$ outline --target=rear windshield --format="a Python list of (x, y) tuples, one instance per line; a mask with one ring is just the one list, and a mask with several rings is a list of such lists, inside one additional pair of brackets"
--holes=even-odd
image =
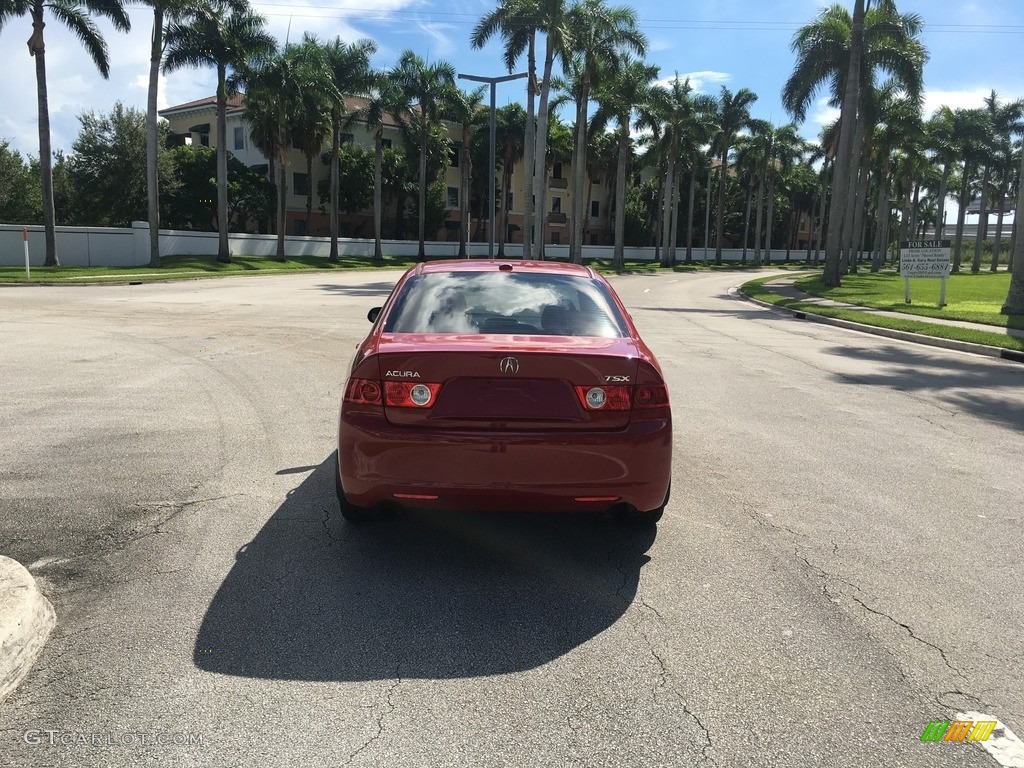
[(627, 336), (625, 324), (604, 284), (588, 278), (561, 274), (457, 271), (445, 273), (428, 273), (411, 278), (404, 286), (386, 320), (384, 331), (399, 333), (470, 333), (618, 337)]

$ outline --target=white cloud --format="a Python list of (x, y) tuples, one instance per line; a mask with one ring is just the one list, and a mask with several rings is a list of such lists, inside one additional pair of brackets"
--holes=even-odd
[[(973, 89), (963, 90), (929, 90), (925, 91), (924, 108), (924, 117), (930, 117), (940, 106), (948, 106), (954, 109), (961, 108), (980, 108), (984, 106), (984, 98), (990, 95), (992, 89), (987, 87), (978, 87)], [(1001, 100), (1006, 98), (1005, 94), (1001, 96)]]
[[(166, 108), (170, 105), (167, 95), (167, 75), (160, 74), (158, 77), (158, 88), (157, 107), (159, 111)], [(141, 89), (147, 93), (146, 99), (148, 99), (149, 78), (149, 74), (139, 74), (131, 81), (130, 86), (133, 88)]]
[[(688, 79), (695, 92), (704, 93), (711, 93), (717, 91), (719, 86), (726, 84), (732, 79), (729, 73), (708, 70), (698, 71), (678, 74), (679, 79), (683, 81)], [(672, 82), (677, 77), (674, 73), (660, 82), (667, 83)]]
[(820, 98), (814, 104), (808, 115), (807, 122), (813, 124), (819, 128), (834, 122), (840, 117), (840, 110), (829, 105), (829, 98)]

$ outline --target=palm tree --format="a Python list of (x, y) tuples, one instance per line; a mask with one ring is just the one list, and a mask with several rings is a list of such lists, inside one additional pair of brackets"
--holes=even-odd
[(948, 106), (943, 106), (936, 110), (925, 125), (926, 139), (926, 147), (933, 152), (935, 158), (942, 166), (941, 176), (938, 188), (937, 197), (938, 209), (936, 213), (935, 226), (936, 237), (941, 239), (943, 232), (949, 175), (953, 165), (957, 158), (956, 148), (953, 139), (953, 110)]
[[(339, 159), (342, 130), (357, 116), (348, 113), (346, 96), (368, 94), (373, 84), (374, 74), (370, 66), (370, 57), (377, 52), (377, 43), (366, 38), (347, 44), (337, 37), (322, 48), (326, 69), (332, 83), (333, 89), (329, 112), (332, 143), (330, 177), (330, 229), (331, 241), (329, 261), (338, 262), (338, 229), (340, 188)], [(380, 188), (375, 185), (375, 195)], [(310, 183), (310, 195), (313, 189)]]
[(39, 161), (42, 191), (42, 209), (45, 234), (45, 266), (59, 266), (56, 244), (54, 199), (48, 94), (46, 78), (44, 29), (46, 9), (69, 29), (83, 44), (104, 79), (109, 78), (109, 57), (106, 43), (91, 14), (109, 19), (117, 31), (128, 32), (131, 24), (122, 0), (0, 0), (0, 31), (14, 18), (30, 15), (33, 30), (28, 42), (29, 53), (35, 60), (37, 87), (39, 148)]
[(563, 68), (572, 81), (570, 88), (576, 108), (574, 146), (571, 164), (572, 172), (570, 195), (572, 202), (572, 224), (570, 260), (582, 264), (582, 244), (584, 221), (586, 215), (584, 190), (588, 141), (587, 110), (592, 90), (606, 63), (614, 60), (620, 50), (630, 51), (638, 55), (645, 54), (646, 40), (640, 31), (635, 10), (627, 6), (608, 6), (604, 0), (582, 0), (573, 4), (568, 13), (569, 43), (571, 50), (565, 53)]
[(954, 112), (952, 136), (963, 162), (958, 216), (953, 249), (953, 261), (952, 270), (955, 274), (960, 271), (962, 260), (962, 247), (965, 218), (970, 196), (970, 188), (976, 174), (976, 169), (984, 160), (986, 143), (989, 137), (989, 113), (983, 109), (958, 109)]
[(631, 148), (630, 137), (630, 127), (633, 113), (649, 99), (652, 81), (658, 77), (659, 68), (624, 54), (620, 58), (615, 67), (603, 81), (596, 97), (600, 105), (594, 117), (594, 127), (602, 128), (613, 119), (618, 125), (618, 152), (615, 199), (615, 229), (613, 259), (613, 268), (621, 271), (624, 267), (624, 226), (625, 222), (627, 166)]
[(921, 18), (915, 14), (900, 15), (892, 0), (882, 0), (873, 8), (865, 9), (865, 0), (855, 0), (853, 16), (839, 4), (822, 11), (816, 19), (798, 30), (790, 47), (798, 55), (794, 71), (783, 88), (783, 106), (799, 121), (803, 121), (817, 91), (823, 87), (831, 87), (831, 105), (841, 107), (840, 130), (834, 161), (824, 284), (832, 288), (840, 284), (840, 255), (853, 236), (851, 197), (856, 192), (863, 139), (858, 143), (857, 138), (868, 134), (861, 97), (873, 89), (878, 72), (887, 72), (912, 98), (920, 98), (923, 86), (923, 66), (928, 54), (918, 39), (921, 28)]
[(476, 25), (471, 35), (471, 46), (475, 49), (481, 49), (493, 35), (500, 32), (503, 42), (503, 60), (510, 74), (514, 71), (517, 62), (525, 52), (527, 59), (527, 101), (524, 140), (523, 165), (525, 169), (522, 195), (523, 222), (522, 238), (524, 259), (532, 253), (532, 231), (534, 220), (533, 180), (531, 170), (535, 167), (537, 126), (535, 116), (535, 100), (537, 93), (536, 64), (536, 35), (540, 28), (542, 16), (539, 6), (540, 0), (502, 0), (498, 7), (483, 16)]
[(394, 82), (387, 73), (383, 72), (371, 73), (368, 104), (362, 115), (368, 127), (373, 129), (375, 152), (374, 191), (374, 226), (375, 238), (374, 261), (383, 261), (382, 244), (383, 186), (383, 131), (388, 118), (398, 119), (401, 97)]
[(467, 243), (471, 221), (469, 201), (470, 193), (471, 159), (470, 151), (474, 128), (479, 127), (486, 113), (482, 108), (483, 99), (487, 89), (485, 85), (467, 93), (457, 89), (453, 94), (453, 98), (449, 106), (449, 115), (452, 121), (460, 125), (461, 133), (461, 141), (459, 149), (460, 191), (459, 258), (468, 258)]
[(217, 3), (195, 9), (186, 22), (175, 22), (168, 27), (166, 35), (167, 52), (163, 67), (166, 73), (186, 67), (214, 67), (217, 74), (216, 158), (217, 162), (218, 212), (217, 216), (219, 236), (217, 261), (230, 262), (230, 255), (228, 242), (228, 213), (226, 116), (228, 96), (237, 93), (244, 79), (243, 75), (248, 66), (273, 54), (276, 49), (276, 43), (273, 37), (265, 31), (265, 18), (251, 10), (231, 10), (226, 4)]
[[(1024, 101), (1018, 100), (1001, 104), (996, 91), (992, 90), (990, 95), (984, 99), (989, 117), (989, 126), (991, 130), (987, 148), (979, 217), (979, 235), (977, 239), (972, 272), (980, 271), (982, 244), (987, 235), (989, 188), (989, 183), (994, 166), (999, 165), (1001, 156), (1008, 154), (1012, 135), (1024, 129)], [(997, 270), (997, 261), (993, 257), (992, 271)], [(1005, 169), (995, 168), (997, 173)], [(1000, 212), (1002, 209), (1002, 201), (1000, 201)]]
[[(1018, 232), (1011, 257), (1011, 269), (1012, 273), (1007, 298), (1000, 311), (1002, 314), (1024, 315), (1024, 237)], [(1019, 183), (1015, 213), (1015, 221), (1019, 230), (1020, 222), (1024, 222), (1024, 183)], [(1018, 179), (1024, 179), (1024, 152), (1020, 152), (1021, 162)]]
[(774, 216), (775, 188), (777, 179), (786, 176), (794, 163), (806, 150), (806, 144), (799, 135), (797, 127), (793, 122), (778, 128), (771, 127), (767, 137), (768, 152), (767, 157), (767, 165), (768, 201), (766, 235), (766, 262), (771, 264), (772, 235), (774, 228)]
[(439, 123), (440, 117), (454, 99), (458, 90), (455, 84), (455, 68), (445, 61), (429, 64), (411, 50), (407, 50), (401, 56), (398, 64), (391, 75), (401, 96), (403, 111), (410, 119), (418, 123), (420, 135), (419, 178), (419, 241), (418, 258), (422, 261), (426, 260), (425, 247), (425, 209), (427, 189), (427, 150), (430, 131)]
[(246, 97), (246, 113), (251, 125), (258, 126), (261, 150), (277, 167), (278, 212), (277, 217), (277, 259), (285, 262), (285, 224), (286, 220), (288, 148), (295, 143), (296, 125), (305, 103), (327, 103), (335, 92), (331, 83), (318, 71), (321, 63), (311, 56), (308, 48), (291, 44), (285, 50), (265, 58), (258, 67), (247, 72), (249, 87)]
[(750, 107), (757, 99), (757, 95), (747, 88), (742, 88), (734, 94), (726, 87), (722, 85), (720, 97), (717, 102), (717, 113), (719, 133), (716, 138), (715, 147), (720, 159), (718, 201), (716, 221), (716, 241), (715, 264), (720, 265), (722, 261), (724, 226), (726, 180), (728, 173), (730, 151), (735, 141), (736, 135), (740, 130), (750, 127)]
[[(499, 231), (497, 256), (504, 256), (508, 225), (508, 216), (513, 195), (512, 182), (515, 163), (524, 156), (524, 128), (527, 114), (517, 102), (496, 110), (496, 154), (500, 153), (502, 172), (500, 214), (498, 224)], [(493, 216), (495, 212), (490, 210), (487, 217)]]

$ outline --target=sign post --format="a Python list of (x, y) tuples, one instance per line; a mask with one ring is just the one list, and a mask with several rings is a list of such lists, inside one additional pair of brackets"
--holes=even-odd
[(911, 278), (940, 278), (939, 309), (945, 306), (946, 285), (950, 272), (950, 240), (923, 240), (921, 241), (905, 241), (900, 244), (900, 275), (904, 278), (905, 288), (905, 303), (911, 303)]
[(23, 226), (23, 234), (24, 256), (26, 275), (26, 279), (30, 281), (30, 266), (29, 253), (28, 232), (27, 227)]

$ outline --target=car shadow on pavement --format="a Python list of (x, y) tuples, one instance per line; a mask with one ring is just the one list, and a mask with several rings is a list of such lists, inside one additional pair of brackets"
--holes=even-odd
[(391, 292), (395, 285), (395, 281), (380, 281), (378, 282), (354, 285), (332, 284), (321, 284), (315, 287), (319, 290), (331, 293), (337, 293), (354, 296), (388, 296)]
[(535, 668), (568, 652), (608, 629), (626, 612), (636, 594), (640, 571), (656, 533), (653, 527), (626, 527), (595, 517), (573, 515), (406, 512), (386, 521), (355, 527), (341, 520), (334, 492), (333, 454), (292, 491), (253, 540), (238, 551), (235, 563), (208, 608), (195, 642), (194, 663), (205, 671), (257, 678), (326, 681), (358, 681), (403, 678), (447, 679), (499, 674)]
[(835, 381), (845, 384), (880, 386), (907, 392), (925, 392), (940, 399), (954, 411), (972, 414), (991, 422), (1024, 431), (1024, 366), (1012, 363), (1000, 363), (984, 358), (966, 355), (954, 357), (942, 350), (936, 353), (894, 345), (864, 348), (844, 346), (827, 349), (827, 353), (880, 364), (876, 373), (859, 372), (853, 375), (835, 375)]

